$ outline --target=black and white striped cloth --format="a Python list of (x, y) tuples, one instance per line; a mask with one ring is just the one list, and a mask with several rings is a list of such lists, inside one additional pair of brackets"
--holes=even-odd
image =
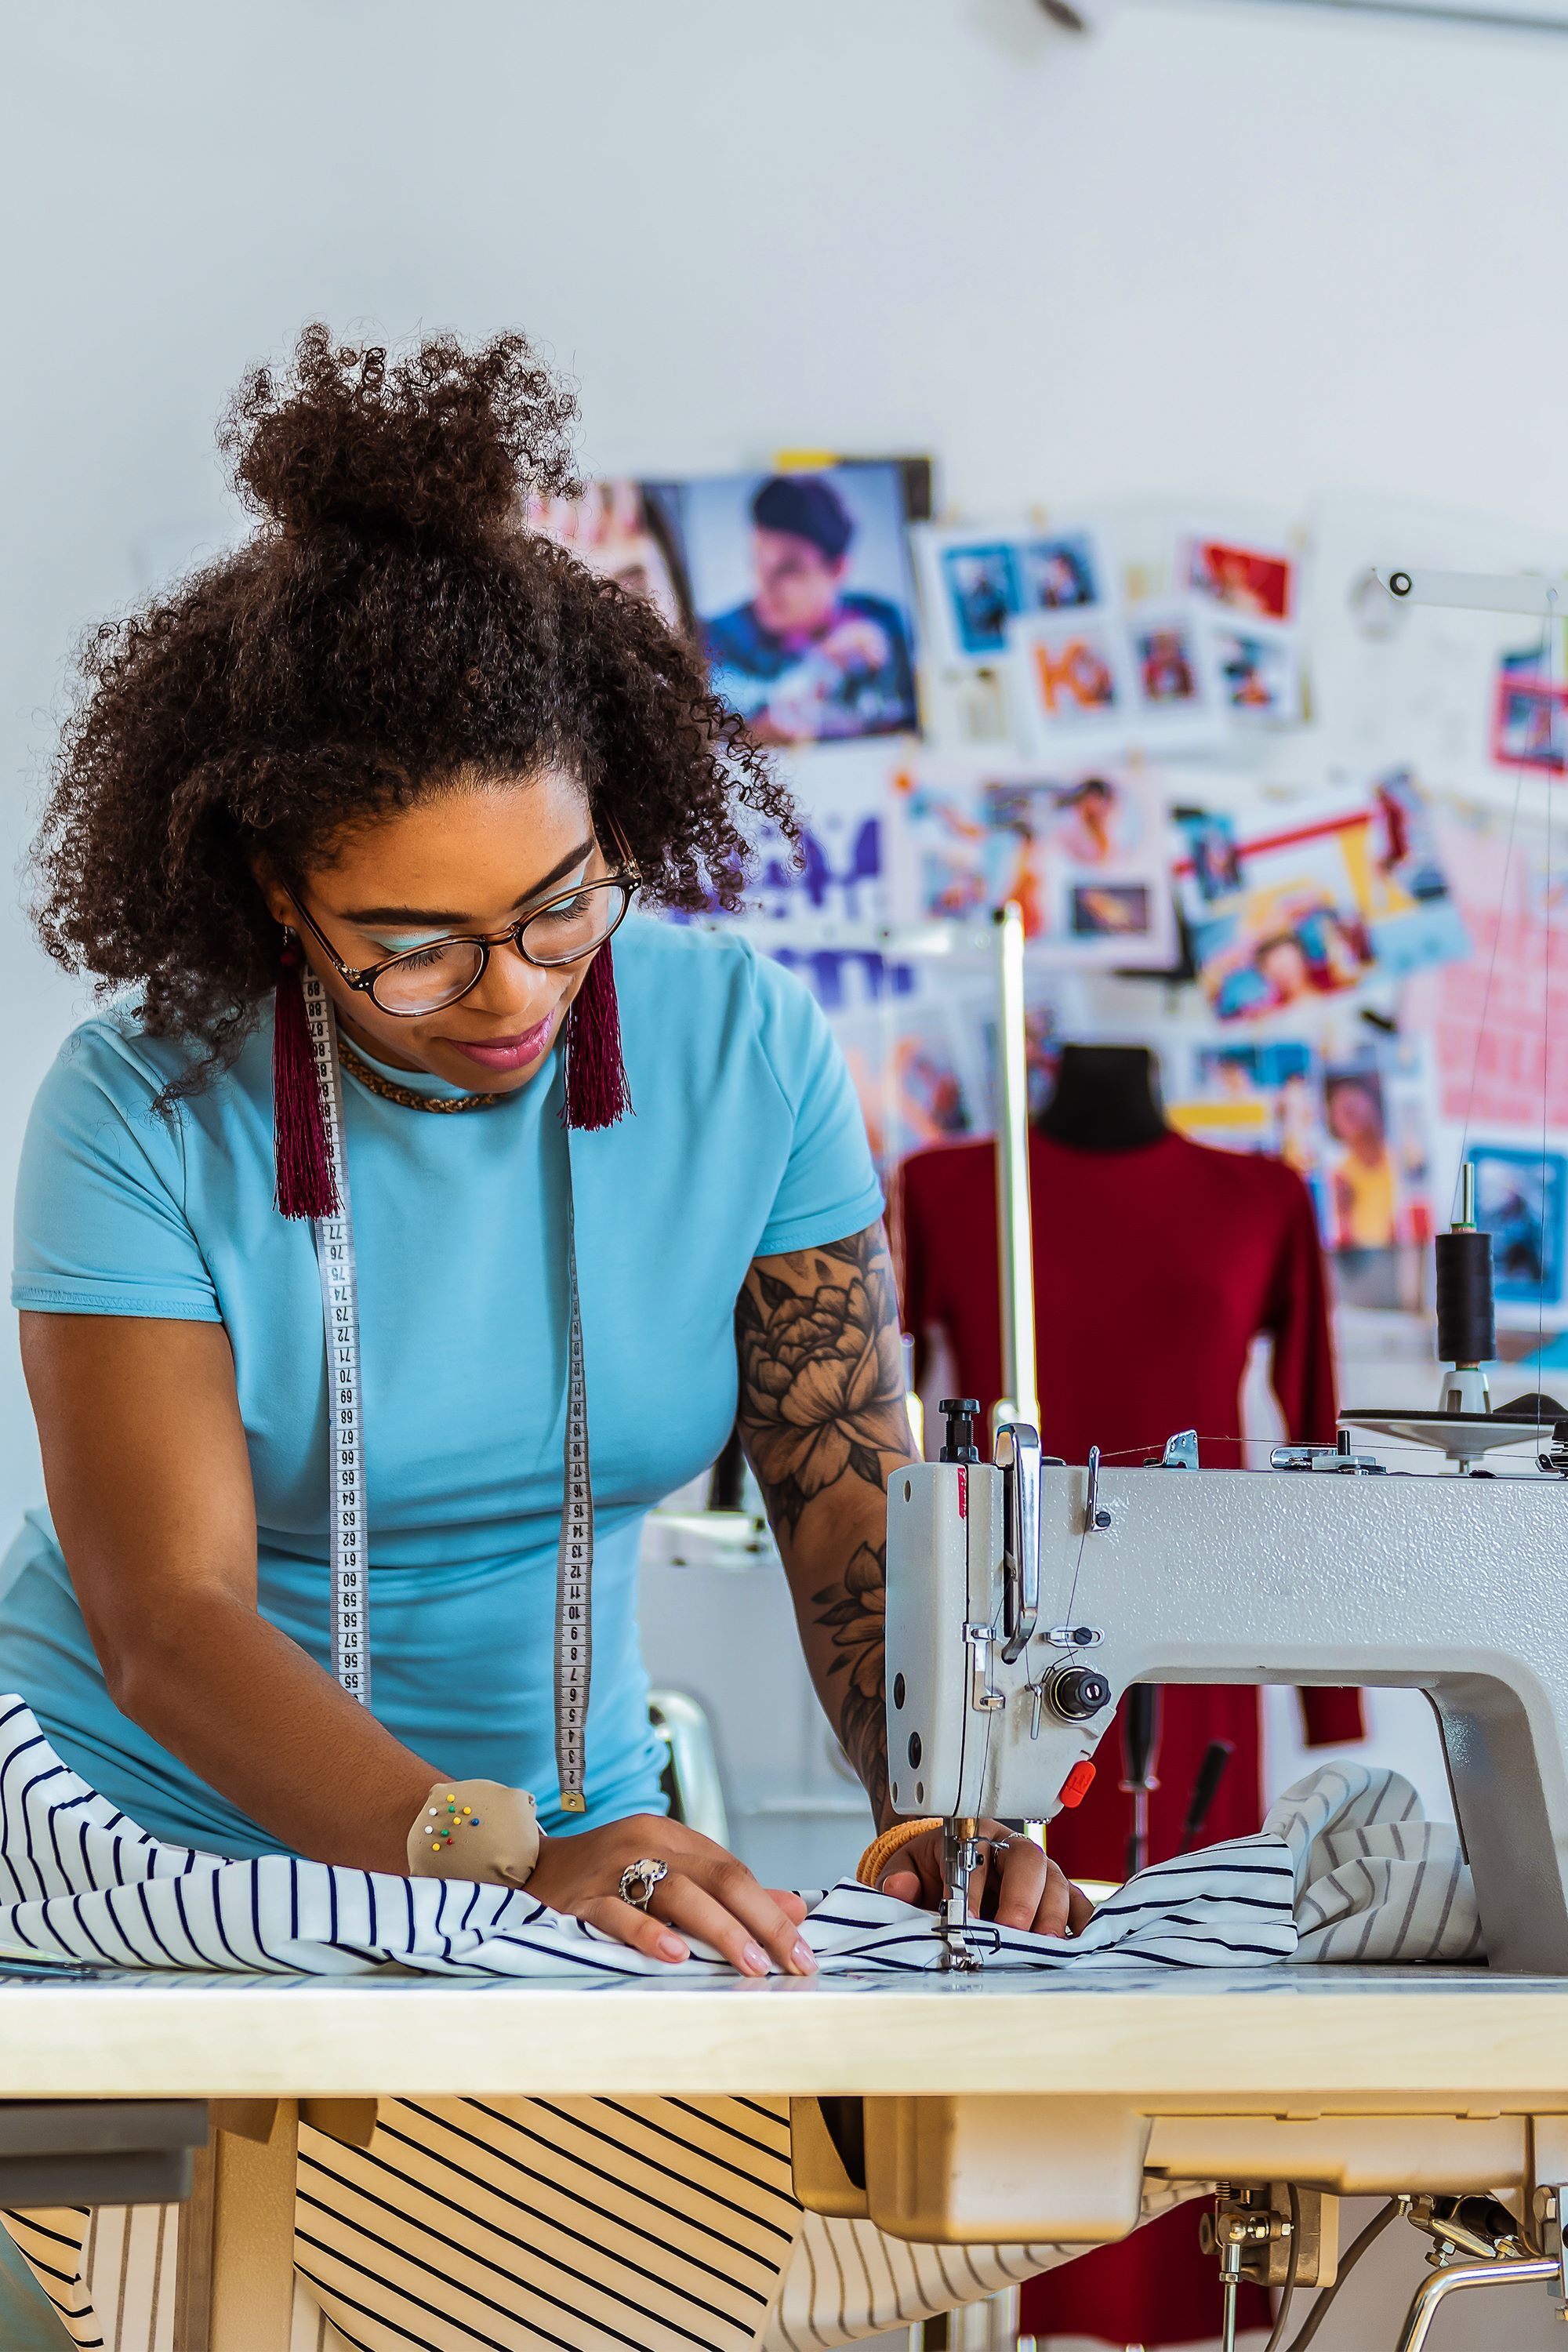
[[(700, 1952), (675, 1971), (544, 1906), (524, 1889), (382, 1874), (280, 1855), (229, 1861), (155, 1840), (73, 1774), (54, 1752), (22, 1700), (0, 1699), (0, 1953), (114, 1967), (350, 1974), (393, 1967), (438, 1974), (658, 1976), (724, 1972), (728, 1964)], [(1011, 1929), (985, 1929), (992, 1966), (1033, 1970), (1260, 1965), (1290, 1958), (1296, 1947), (1291, 1855), (1277, 1836), (1262, 1834), (1155, 1867), (1104, 1905), (1079, 1937), (1065, 1943)], [(804, 1928), (824, 1971), (922, 1970), (941, 1965), (932, 1916), (847, 1881), (816, 1906)]]
[[(306, 2127), (300, 2132), (292, 2352), (820, 2352), (998, 2294), (1080, 2251), (1046, 2244), (995, 2247), (918, 2245), (886, 2236), (872, 2225), (799, 2213), (790, 2190), (788, 2110), (778, 2101), (495, 2100), (384, 2101), (368, 2148), (345, 2147)], [(93, 2352), (173, 2352), (179, 2210), (146, 2207), (9, 2214), (5, 2222), (60, 2315), (66, 2342)], [(1188, 2184), (1146, 2183), (1145, 2220), (1195, 2193)]]
[(1289, 1790), (1268, 1811), (1263, 1829), (1284, 1842), (1291, 1856), (1299, 1942), (1295, 1958), (1300, 1962), (1458, 1964), (1484, 1958), (1484, 1947), (1471, 1878), (1455, 1825), (1426, 1821), (1415, 1789), (1397, 1772), (1350, 1763), (1323, 1765)]
[[(762, 2098), (383, 2100), (374, 2138), (361, 2151), (302, 2129), (297, 2185), (295, 2352), (817, 2352), (971, 2301), (1072, 2257), (1073, 2248), (910, 2246), (863, 2223), (801, 2214), (791, 2188), (787, 2105)], [(679, 1970), (651, 1963), (512, 1889), (395, 1878), (277, 1856), (232, 1862), (154, 1841), (63, 1765), (20, 1699), (0, 1700), (0, 1954), (28, 1965), (351, 1975), (396, 1969), (469, 1976), (701, 1976), (723, 1965), (699, 1953)], [(990, 1968), (1013, 1972), (1232, 1969), (1313, 1958), (1468, 1958), (1475, 1917), (1455, 1837), (1423, 1823), (1408, 1784), (1350, 1766), (1298, 1784), (1257, 1835), (1154, 1867), (1111, 1897), (1071, 1942), (986, 1927)], [(5, 2222), (82, 2352), (172, 2352), (176, 2210), (13, 2213)], [(931, 1916), (848, 1883), (816, 1901), (805, 1927), (824, 1973), (907, 1973), (940, 1965)], [(1150, 2182), (1144, 2216), (1164, 2210), (1197, 2186)]]

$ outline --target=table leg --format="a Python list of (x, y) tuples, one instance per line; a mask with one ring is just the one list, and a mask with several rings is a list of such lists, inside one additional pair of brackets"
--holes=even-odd
[(289, 2352), (294, 2287), (293, 2252), (298, 2112), (296, 2103), (280, 2099), (270, 2116), (241, 2117), (244, 2130), (224, 2129), (218, 2106), (211, 2143), (197, 2158), (192, 2199), (182, 2211), (174, 2323), (174, 2352)]

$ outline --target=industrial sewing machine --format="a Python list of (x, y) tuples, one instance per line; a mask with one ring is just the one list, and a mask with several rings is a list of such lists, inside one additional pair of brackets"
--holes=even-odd
[[(1008, 1422), (997, 1433), (995, 1464), (981, 1462), (968, 1412), (950, 1411), (942, 1460), (899, 1472), (889, 1489), (888, 1571), (889, 1738), (893, 1804), (901, 1814), (937, 1814), (949, 1824), (944, 1936), (950, 1965), (977, 1965), (981, 1952), (966, 1919), (978, 1816), (1048, 1818), (1080, 1791), (1118, 1701), (1137, 1682), (1398, 1685), (1424, 1689), (1436, 1712), (1492, 1968), (1568, 1977), (1568, 1649), (1563, 1624), (1568, 1494), (1557, 1468), (1435, 1477), (1392, 1474), (1342, 1436), (1338, 1449), (1278, 1448), (1268, 1472), (1202, 1469), (1192, 1433), (1172, 1439), (1158, 1465), (1117, 1470), (1043, 1463), (1034, 1429)], [(1551, 1438), (1551, 1428), (1497, 1420), (1495, 1443)]]
[[(1042, 1454), (1035, 1388), (1023, 1043), (1022, 926), (1011, 909), (999, 929), (1003, 1099), (998, 1156), (1004, 1356), (1009, 1394), (983, 1459), (972, 1400), (950, 1401), (940, 1458), (895, 1474), (888, 1511), (887, 1717), (893, 1807), (944, 1822), (943, 1963), (973, 1984), (989, 1938), (968, 1912), (982, 1816), (1047, 1820), (1081, 1795), (1119, 1703), (1135, 1686), (1170, 1682), (1418, 1687), (1434, 1707), (1485, 1938), (1489, 1971), (1468, 1974), (1476, 1990), (1505, 1974), (1568, 1979), (1568, 1647), (1562, 1622), (1568, 1554), (1568, 1414), (1542, 1396), (1491, 1411), (1483, 1366), (1492, 1357), (1489, 1237), (1476, 1230), (1468, 1171), (1455, 1230), (1437, 1243), (1439, 1391), (1431, 1409), (1342, 1414), (1335, 1445), (1274, 1447), (1268, 1470), (1205, 1469), (1191, 1430), (1142, 1465), (1067, 1464)], [(1412, 2302), (1400, 2352), (1415, 2352), (1451, 2288), (1541, 2281), (1568, 2317), (1568, 2085), (1560, 2053), (1542, 2044), (1538, 2088), (1463, 2105), (1433, 2090), (1304, 2101), (1277, 2098), (1029, 2100), (982, 2090), (953, 2099), (865, 2102), (862, 2200), (825, 2209), (868, 2212), (895, 2231), (961, 2240), (1026, 2221), (1030, 2236), (1088, 2240), (1122, 2234), (1137, 2179), (1216, 2177), (1222, 2184), (1210, 2233), (1226, 2290), (1226, 2344), (1234, 2341), (1239, 2279), (1328, 2286), (1335, 2277), (1333, 2195), (1379, 2189), (1433, 2239), (1435, 2274)], [(1524, 606), (1507, 583), (1507, 608), (1557, 612), (1560, 591), (1549, 583)], [(1412, 1475), (1411, 1447), (1436, 1448), (1449, 1475)], [(1431, 601), (1478, 601), (1475, 583), (1445, 581)], [(1401, 572), (1385, 582), (1398, 597), (1421, 592)], [(1366, 1440), (1394, 1447), (1394, 1467)]]

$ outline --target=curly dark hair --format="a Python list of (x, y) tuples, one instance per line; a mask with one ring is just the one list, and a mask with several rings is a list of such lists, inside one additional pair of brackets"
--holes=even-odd
[(343, 348), (318, 323), (305, 329), (288, 373), (258, 366), (239, 386), (219, 427), (219, 445), (261, 529), (240, 548), (89, 639), (80, 660), (87, 688), (64, 733), (36, 854), (42, 886), (36, 916), (46, 950), (69, 970), (92, 971), (104, 990), (132, 989), (147, 1029), (200, 1042), (206, 1069), (237, 1050), (276, 981), (279, 936), (252, 870), (256, 857), (284, 877), (331, 861), (334, 844), (365, 820), (471, 777), (526, 780), (549, 763), (573, 774), (634, 856), (652, 898), (669, 908), (735, 907), (747, 870), (742, 807), (797, 836), (790, 797), (735, 716), (710, 693), (700, 656), (652, 610), (521, 525), (521, 492), (574, 489), (568, 436), (575, 403), (515, 332), (470, 350), (450, 337), (426, 340), (393, 365), (383, 350)]

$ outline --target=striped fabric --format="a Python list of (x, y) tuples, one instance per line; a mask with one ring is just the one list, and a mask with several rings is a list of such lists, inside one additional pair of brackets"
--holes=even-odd
[[(74, 2346), (96, 2352), (174, 2352), (180, 2208), (142, 2206), (133, 2208), (64, 2209), (6, 2216), (5, 2225), (59, 2315), (61, 2352)], [(297, 2275), (289, 2352), (352, 2352), (352, 2343), (332, 2326), (304, 2280)]]
[[(304, 2128), (298, 2160), (295, 2352), (816, 2352), (973, 2301), (1071, 2257), (1071, 2248), (909, 2246), (866, 2224), (801, 2214), (791, 2189), (787, 2106), (773, 2099), (384, 2100), (370, 2147), (353, 2150)], [(384, 1877), (278, 1856), (234, 1863), (155, 1842), (65, 1768), (20, 1700), (0, 1700), (0, 1954), (28, 1966), (342, 1974), (396, 1968), (458, 1975), (702, 1976), (722, 1966), (698, 1954), (680, 1970), (659, 1968), (514, 1890)], [(1257, 1968), (1298, 1956), (1300, 1919), (1313, 1958), (1455, 1958), (1474, 1948), (1474, 1910), (1453, 1832), (1430, 1830), (1398, 1777), (1335, 1766), (1290, 1790), (1258, 1835), (1157, 1866), (1118, 1892), (1070, 1943), (988, 1927), (989, 1968), (1014, 1973)], [(14, 2213), (6, 2224), (82, 2352), (172, 2352), (176, 2209)], [(805, 1927), (824, 1973), (903, 1974), (940, 1963), (931, 1916), (847, 1884), (816, 1901)], [(1202, 2186), (1150, 2183), (1145, 2218)]]
[[(700, 1951), (677, 1971), (545, 1906), (523, 1889), (386, 1875), (278, 1855), (227, 1861), (154, 1840), (72, 1773), (56, 1755), (21, 1699), (0, 1699), (0, 1955), (109, 1967), (354, 1974), (392, 1967), (434, 1974), (651, 1976), (727, 1974), (727, 1964)], [(1064, 1943), (1013, 1929), (983, 1929), (993, 1967), (1032, 1971), (1261, 1965), (1290, 1958), (1296, 1947), (1291, 1854), (1278, 1836), (1261, 1834), (1155, 1867), (1106, 1903), (1079, 1938)], [(941, 1966), (933, 1916), (847, 1882), (816, 1906), (804, 1929), (825, 1971), (908, 1973)]]
[[(866, 2224), (801, 2214), (790, 2192), (787, 2108), (763, 2100), (384, 2101), (368, 2149), (347, 2148), (307, 2128), (300, 2132), (291, 2352), (819, 2352), (987, 2297), (1071, 2258), (1075, 2250), (1043, 2244), (1004, 2248), (912, 2246)], [(5, 2222), (62, 2319), (62, 2344), (90, 2352), (173, 2352), (179, 2208), (12, 2213)], [(1148, 2184), (1145, 2220), (1195, 2192), (1196, 2185)]]
[(1396, 1772), (1342, 1763), (1322, 1767), (1292, 1787), (1269, 1811), (1264, 1830), (1282, 1839), (1290, 1852), (1297, 1891), (1298, 1960), (1310, 1962), (1458, 1963), (1485, 1958), (1471, 1876), (1454, 1825), (1425, 1821), (1415, 1788)]

